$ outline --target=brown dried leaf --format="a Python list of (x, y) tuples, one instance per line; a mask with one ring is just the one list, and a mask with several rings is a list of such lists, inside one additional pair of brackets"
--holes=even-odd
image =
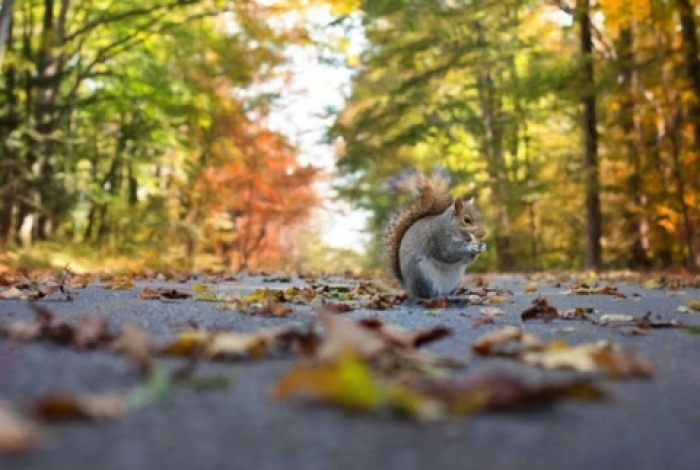
[(25, 300), (29, 298), (29, 294), (26, 293), (14, 286), (13, 286), (0, 292), (0, 299), (20, 299)]
[(437, 309), (441, 309), (449, 307), (450, 303), (449, 299), (446, 297), (436, 297), (438, 298), (420, 300), (419, 302), (422, 306), (426, 308)]
[(128, 290), (136, 287), (131, 279), (127, 279), (125, 280), (119, 281), (106, 284), (102, 286), (104, 289), (113, 290)]
[(150, 288), (151, 287), (146, 287), (143, 292), (139, 295), (139, 298), (145, 300), (156, 300), (160, 299), (160, 293), (154, 289)]
[(151, 352), (151, 339), (147, 332), (140, 326), (134, 323), (130, 323), (125, 325), (121, 333), (117, 339), (112, 342), (111, 349), (116, 352), (125, 354), (140, 370), (143, 373), (148, 373), (152, 371), (155, 365)]
[(580, 286), (572, 288), (572, 292), (579, 295), (597, 295), (601, 294), (606, 295), (611, 295), (618, 299), (622, 299), (627, 298), (625, 294), (619, 292), (617, 287), (608, 285), (595, 288), (592, 288), (584, 284)]
[(358, 323), (363, 326), (370, 329), (375, 330), (392, 346), (409, 349), (416, 348), (433, 341), (438, 340), (450, 335), (453, 331), (443, 326), (438, 326), (422, 330), (410, 331), (398, 326), (384, 323), (374, 317), (361, 319)]
[(542, 351), (536, 351), (525, 352), (520, 355), (520, 359), (526, 363), (539, 366), (548, 369), (570, 369), (587, 373), (603, 371), (616, 378), (639, 377), (649, 377), (653, 374), (654, 368), (653, 363), (648, 359), (607, 341), (600, 341), (596, 343), (587, 343), (571, 347), (564, 343), (551, 343)]
[(316, 352), (316, 359), (323, 361), (331, 361), (343, 357), (355, 356), (365, 358), (374, 357), (387, 350), (388, 342), (378, 331), (363, 326), (340, 316), (326, 312), (321, 309), (317, 313), (319, 321), (324, 330), (324, 337)]
[(32, 406), (34, 415), (38, 418), (45, 421), (55, 421), (77, 419), (103, 420), (116, 418), (124, 414), (128, 410), (124, 396), (120, 394), (88, 394), (80, 396), (75, 396), (64, 394), (52, 394), (37, 401)]
[(558, 317), (558, 313), (557, 309), (550, 305), (546, 298), (540, 297), (532, 300), (532, 305), (521, 312), (521, 319), (524, 321), (539, 319), (545, 322), (549, 322)]
[(528, 382), (521, 378), (505, 371), (485, 371), (478, 374), (446, 381), (431, 381), (416, 385), (415, 390), (419, 393), (428, 396), (445, 404), (449, 414), (464, 415), (483, 410), (489, 411), (510, 409), (525, 405), (549, 403), (565, 399), (599, 399), (606, 394), (588, 378), (576, 378), (554, 381)]
[(171, 299), (175, 300), (186, 299), (192, 297), (192, 294), (187, 293), (173, 288), (158, 288), (158, 292), (162, 298)]
[(524, 332), (518, 327), (510, 325), (487, 333), (478, 338), (472, 346), (472, 350), (477, 353), (483, 355), (497, 355), (514, 356), (523, 351), (536, 351), (542, 348), (542, 343), (535, 336)]
[(300, 345), (304, 339), (302, 334), (294, 335), (291, 329), (264, 329), (253, 333), (219, 332), (211, 332), (203, 330), (185, 331), (179, 333), (177, 339), (164, 348), (160, 353), (167, 355), (195, 357), (199, 356), (209, 359), (225, 359), (247, 357), (261, 358), (277, 349), (284, 343), (291, 343), (296, 341)]
[(344, 303), (336, 302), (324, 301), (322, 305), (324, 310), (329, 313), (337, 313), (335, 314), (346, 313), (355, 310), (354, 306)]
[(15, 454), (25, 452), (36, 446), (41, 438), (41, 430), (37, 424), (21, 416), (11, 407), (9, 403), (0, 400), (0, 454)]
[(102, 317), (94, 315), (88, 315), (83, 317), (78, 325), (74, 328), (73, 333), (72, 344), (78, 348), (89, 348), (104, 344), (112, 339), (112, 335), (109, 333), (107, 321)]

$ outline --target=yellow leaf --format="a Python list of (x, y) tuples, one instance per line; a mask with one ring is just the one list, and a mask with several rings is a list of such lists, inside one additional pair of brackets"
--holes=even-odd
[(347, 408), (367, 411), (376, 409), (381, 405), (383, 393), (381, 385), (366, 365), (359, 360), (349, 356), (338, 361), (318, 363), (298, 366), (288, 371), (273, 387), (272, 394), (276, 399), (284, 400), (298, 394), (303, 395), (311, 399), (342, 406)]

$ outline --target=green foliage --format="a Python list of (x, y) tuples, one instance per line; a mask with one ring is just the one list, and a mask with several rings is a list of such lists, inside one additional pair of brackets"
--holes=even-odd
[[(363, 28), (369, 43), (355, 74), (347, 106), (339, 113), (329, 136), (344, 142), (338, 164), (340, 193), (374, 214), (372, 229), (378, 238), (389, 214), (401, 202), (381, 189), (385, 181), (408, 164), (425, 170), (437, 164), (450, 170), (456, 182), (455, 195), (474, 194), (490, 226), (490, 258), (482, 260), (490, 269), (515, 270), (560, 267), (581, 267), (587, 230), (584, 183), (581, 97), (593, 95), (597, 98), (598, 150), (602, 208), (604, 261), (608, 267), (634, 267), (667, 266), (683, 262), (689, 267), (698, 266), (698, 177), (700, 145), (700, 106), (692, 70), (697, 70), (697, 12), (686, 11), (682, 30), (677, 14), (686, 2), (661, 6), (656, 2), (604, 2), (599, 7), (605, 24), (595, 23), (593, 32), (597, 49), (591, 58), (581, 56), (578, 21), (570, 7), (532, 0), (414, 2), (391, 0), (363, 2)], [(592, 59), (595, 72), (594, 84), (585, 83), (584, 66)]]

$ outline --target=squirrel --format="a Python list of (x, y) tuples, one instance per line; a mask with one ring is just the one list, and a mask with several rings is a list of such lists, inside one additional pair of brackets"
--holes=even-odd
[(400, 173), (389, 181), (388, 188), (394, 192), (411, 192), (418, 195), (413, 202), (397, 211), (390, 220), (384, 231), (384, 244), (388, 262), (395, 277), (405, 289), (411, 298), (432, 298), (455, 294), (463, 278), (465, 267), (473, 262), (479, 254), (487, 250), (483, 240), (486, 234), (483, 217), (474, 204), (474, 197), (464, 202), (461, 198), (453, 199), (449, 193), (451, 180), (445, 169), (437, 168), (430, 174), (423, 174), (412, 168)]

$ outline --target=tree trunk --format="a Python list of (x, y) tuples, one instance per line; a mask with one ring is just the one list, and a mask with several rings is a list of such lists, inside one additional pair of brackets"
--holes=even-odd
[(586, 237), (584, 263), (584, 269), (601, 270), (602, 251), (601, 247), (602, 225), (600, 198), (599, 167), (598, 158), (598, 136), (596, 126), (596, 98), (593, 53), (592, 29), (589, 0), (577, 0), (576, 8), (580, 29), (580, 47), (582, 59), (581, 80), (583, 91), (581, 100), (583, 107), (583, 168), (584, 176), (586, 216)]
[(3, 0), (1, 9), (0, 10), (0, 68), (2, 67), (4, 60), (5, 44), (10, 35), (11, 24), (14, 0)]
[[(497, 266), (499, 271), (509, 271), (513, 269), (514, 265), (510, 236), (510, 219), (508, 211), (508, 195), (507, 191), (508, 179), (504, 152), (502, 112), (502, 104), (499, 93), (494, 84), (493, 75), (494, 71), (489, 68), (485, 67), (480, 70), (477, 78), (483, 134), (483, 141), (482, 145), (487, 159), (487, 166), (491, 184), (492, 196), (491, 201), (495, 209), (498, 227), (496, 232), (495, 241), (497, 257)], [(488, 42), (485, 37), (483, 25), (477, 20), (475, 27), (477, 34), (477, 44), (483, 48), (488, 47)]]
[[(695, 173), (694, 178), (696, 187), (700, 187), (700, 56), (700, 49), (698, 42), (695, 6), (690, 4), (690, 0), (675, 0), (680, 19), (681, 33), (686, 78), (691, 96), (686, 119), (691, 124), (693, 131), (693, 141), (695, 152)], [(688, 267), (700, 268), (700, 236), (691, 221), (688, 229), (692, 238), (692, 249), (690, 255), (692, 259), (688, 260)], [(698, 220), (696, 207), (696, 215), (690, 219)]]
[(623, 136), (622, 140), (623, 144), (622, 152), (629, 169), (629, 173), (624, 184), (624, 194), (628, 201), (625, 205), (622, 215), (622, 228), (627, 245), (627, 264), (629, 268), (637, 269), (650, 267), (642, 237), (644, 228), (643, 215), (645, 197), (642, 193), (641, 149), (637, 138), (635, 122), (635, 99), (634, 78), (636, 71), (634, 51), (634, 19), (630, 24), (621, 29), (619, 33), (619, 38), (616, 45), (620, 109), (618, 115), (620, 126)]

